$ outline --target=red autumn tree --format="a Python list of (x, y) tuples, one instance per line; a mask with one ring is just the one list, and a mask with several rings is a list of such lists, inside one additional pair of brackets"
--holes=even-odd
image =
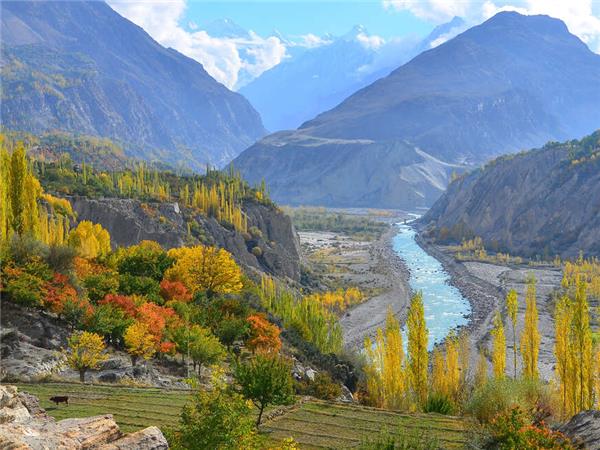
[(124, 312), (127, 317), (132, 318), (136, 317), (137, 311), (137, 306), (134, 299), (130, 296), (119, 295), (115, 294), (107, 294), (104, 299), (99, 302), (100, 305), (109, 304), (115, 307), (120, 309)]
[(247, 321), (250, 326), (250, 335), (246, 344), (252, 352), (267, 353), (277, 353), (281, 349), (280, 330), (277, 326), (269, 322), (264, 314), (259, 313), (248, 316)]
[(166, 302), (171, 301), (178, 301), (186, 303), (192, 300), (192, 296), (188, 289), (186, 288), (184, 284), (178, 281), (172, 281), (164, 279), (160, 284), (160, 295)]
[(56, 314), (62, 314), (66, 304), (69, 302), (75, 303), (77, 299), (77, 293), (73, 286), (69, 282), (68, 277), (59, 273), (55, 273), (52, 280), (45, 284), (45, 295), (43, 301), (44, 305)]

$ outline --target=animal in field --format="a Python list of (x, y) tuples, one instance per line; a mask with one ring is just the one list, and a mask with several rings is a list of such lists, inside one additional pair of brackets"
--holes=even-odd
[(49, 398), (49, 400), (53, 402), (58, 406), (61, 403), (65, 403), (68, 407), (69, 403), (69, 397), (67, 396), (54, 396)]

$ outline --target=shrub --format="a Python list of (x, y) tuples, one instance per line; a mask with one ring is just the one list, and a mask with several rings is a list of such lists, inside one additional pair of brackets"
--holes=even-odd
[(426, 413), (437, 413), (447, 415), (453, 414), (454, 410), (454, 406), (450, 398), (445, 395), (441, 394), (430, 394), (422, 410)]
[(146, 297), (154, 302), (161, 304), (163, 303), (163, 298), (159, 295), (160, 287), (158, 282), (153, 278), (145, 276), (135, 276), (128, 273), (119, 275), (119, 293), (125, 295), (132, 295), (136, 294)]
[(65, 245), (51, 245), (46, 260), (52, 270), (65, 274), (69, 272), (73, 269), (76, 252), (73, 248)]
[(257, 227), (255, 226), (251, 226), (248, 231), (253, 238), (258, 239), (262, 238), (263, 235), (261, 230)]
[(486, 427), (489, 437), (484, 444), (484, 448), (488, 449), (509, 450), (515, 449), (524, 450), (531, 450), (544, 449), (548, 450), (571, 449), (575, 448), (562, 433), (556, 432), (549, 429), (543, 422), (539, 424), (533, 424), (530, 417), (518, 407), (514, 407), (497, 415)]
[(317, 398), (325, 400), (334, 400), (342, 395), (342, 391), (341, 387), (338, 383), (334, 382), (329, 373), (325, 372), (318, 372), (314, 379), (309, 385), (309, 390), (310, 394)]
[(5, 268), (4, 272), (3, 291), (10, 300), (21, 305), (33, 307), (41, 306), (44, 293), (45, 280), (16, 268)]
[(86, 289), (90, 300), (95, 303), (101, 301), (107, 294), (116, 294), (119, 287), (119, 281), (115, 273), (105, 272), (104, 273), (92, 274), (83, 279), (83, 284)]
[(262, 256), (263, 252), (263, 250), (258, 246), (254, 246), (256, 247), (253, 247), (251, 252), (254, 256), (258, 258)]
[(504, 413), (519, 405), (524, 411), (532, 412), (538, 409), (539, 405), (547, 405), (552, 404), (551, 399), (551, 395), (548, 389), (538, 381), (534, 380), (492, 379), (475, 391), (472, 396), (466, 407), (467, 411), (478, 419), (482, 423), (488, 423), (500, 413)]

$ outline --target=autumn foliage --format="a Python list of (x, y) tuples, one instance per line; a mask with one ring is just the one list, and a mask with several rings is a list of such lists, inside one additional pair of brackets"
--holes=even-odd
[(247, 347), (254, 352), (265, 353), (277, 353), (281, 349), (280, 330), (276, 325), (270, 323), (263, 314), (256, 313), (248, 317), (247, 320), (250, 326), (250, 336), (247, 342)]

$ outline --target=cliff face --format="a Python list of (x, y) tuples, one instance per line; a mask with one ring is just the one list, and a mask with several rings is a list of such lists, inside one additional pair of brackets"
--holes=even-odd
[(434, 205), (421, 221), (426, 224), (439, 236), (449, 236), (459, 240), (469, 234), (482, 237), (487, 245), (515, 254), (551, 257), (556, 254), (566, 257), (576, 257), (581, 250), (587, 255), (600, 255), (600, 130), (580, 141), (570, 141), (563, 144), (551, 143), (541, 149), (499, 159), (451, 184), (447, 191)]
[[(219, 223), (216, 219), (195, 214), (188, 210), (182, 210), (177, 203), (143, 203), (137, 200), (108, 198), (98, 199), (91, 199), (84, 197), (70, 197), (69, 199), (79, 220), (90, 220), (100, 224), (109, 231), (113, 245), (126, 246), (135, 244), (143, 240), (154, 240), (167, 249), (189, 244), (196, 240), (223, 248), (232, 253), (238, 263), (245, 267), (261, 270), (280, 277), (286, 277), (298, 282), (300, 278), (300, 250), (298, 238), (289, 217), (275, 208), (252, 202), (246, 202), (242, 207), (248, 218), (248, 226), (254, 231), (245, 236)], [(196, 224), (191, 227), (192, 231), (190, 238), (187, 224), (190, 220)], [(257, 246), (261, 254), (257, 255), (253, 251)]]

